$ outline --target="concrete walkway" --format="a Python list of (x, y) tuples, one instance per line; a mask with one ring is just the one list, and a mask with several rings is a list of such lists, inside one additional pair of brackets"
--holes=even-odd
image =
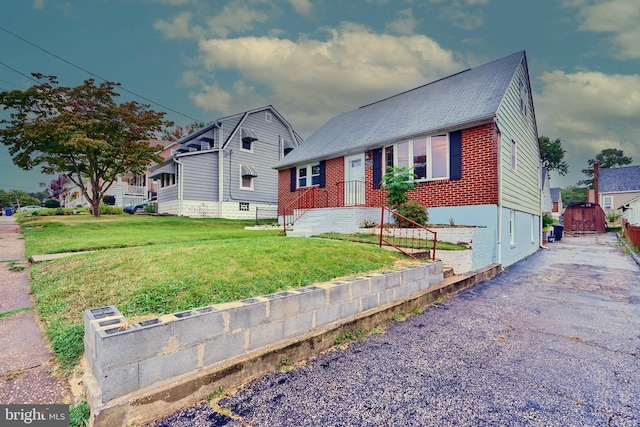
[(29, 265), (24, 256), (24, 241), (14, 217), (2, 215), (0, 219), (0, 317), (0, 371), (0, 404), (28, 404), (71, 403), (72, 399), (69, 385), (66, 379), (57, 377), (50, 373), (53, 367), (52, 361), (53, 356), (37, 320), (29, 285)]

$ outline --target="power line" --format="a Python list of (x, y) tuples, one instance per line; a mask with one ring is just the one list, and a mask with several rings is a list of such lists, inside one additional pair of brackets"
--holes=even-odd
[(9, 84), (18, 88), (22, 88), (22, 86), (18, 85), (6, 80), (2, 79), (0, 79), (0, 81), (4, 82), (5, 83)]
[[(5, 32), (38, 49), (86, 73), (96, 78), (108, 83), (111, 83), (112, 81), (104, 78), (80, 66), (75, 64), (68, 60), (30, 41), (25, 39), (17, 34), (1, 26), (0, 29)], [(204, 123), (204, 121), (194, 118), (141, 95), (137, 93), (127, 89), (121, 85), (117, 86), (122, 90), (139, 98), (182, 116), (191, 120)], [(2, 64), (24, 76), (27, 76), (13, 69), (2, 62)], [(30, 79), (35, 81), (34, 79), (29, 77)]]
[(37, 83), (39, 83), (37, 80), (32, 77), (27, 75), (16, 69), (1, 61), (0, 60), (0, 65), (2, 65), (11, 70)]

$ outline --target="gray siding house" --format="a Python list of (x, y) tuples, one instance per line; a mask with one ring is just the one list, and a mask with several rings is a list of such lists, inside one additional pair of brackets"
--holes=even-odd
[(275, 218), (277, 213), (278, 174), (272, 167), (280, 161), (294, 148), (303, 141), (276, 109), (271, 105), (222, 118), (177, 141), (171, 147), (170, 155), (164, 164), (152, 167), (150, 177), (158, 181), (158, 212), (183, 216), (239, 219), (260, 218)]

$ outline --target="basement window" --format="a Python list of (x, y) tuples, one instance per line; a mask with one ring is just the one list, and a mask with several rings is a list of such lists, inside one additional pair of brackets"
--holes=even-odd
[(250, 205), (248, 202), (239, 202), (239, 211), (249, 211)]

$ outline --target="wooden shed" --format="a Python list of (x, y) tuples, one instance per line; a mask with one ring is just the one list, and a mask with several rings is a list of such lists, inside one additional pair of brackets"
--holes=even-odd
[(565, 232), (605, 232), (605, 215), (603, 210), (599, 204), (583, 201), (570, 204), (566, 208), (564, 214), (563, 224)]

